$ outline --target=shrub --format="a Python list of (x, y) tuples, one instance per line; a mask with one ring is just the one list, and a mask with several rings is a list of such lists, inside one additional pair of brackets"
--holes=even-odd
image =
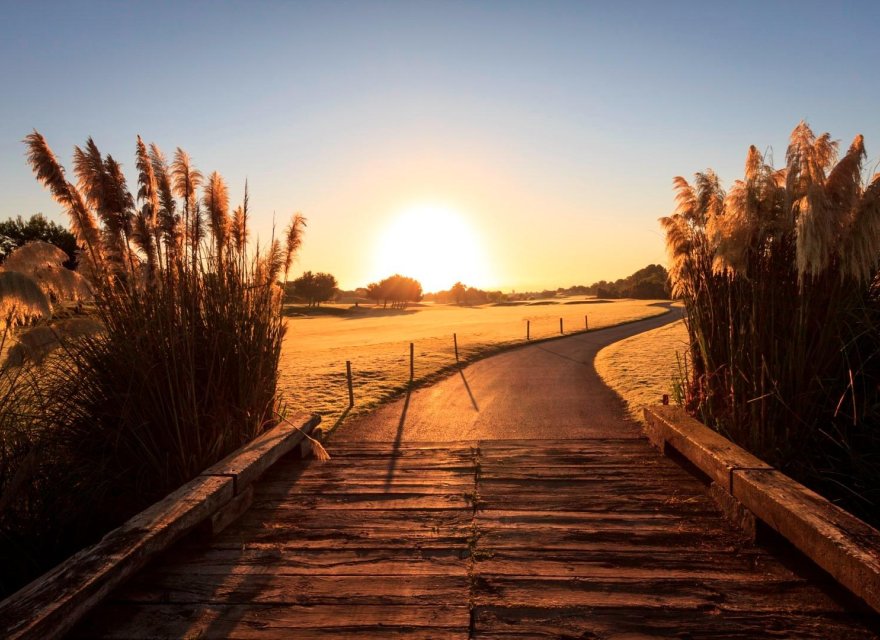
[(661, 220), (671, 258), (670, 278), (674, 294), (686, 304), (691, 347), (688, 376), (683, 400), (688, 410), (743, 446), (875, 522), (880, 521), (880, 487), (875, 483), (880, 465), (880, 413), (880, 293), (877, 268), (880, 255), (880, 174), (863, 184), (864, 139), (858, 135), (843, 158), (836, 162), (836, 145), (827, 133), (816, 137), (804, 122), (792, 132), (785, 169), (774, 170), (753, 145), (748, 152), (744, 176), (726, 194), (712, 170), (697, 174), (694, 185), (676, 177), (677, 208), (674, 214)]
[(180, 148), (169, 166), (158, 147), (137, 141), (138, 196), (132, 197), (118, 163), (110, 156), (103, 156), (91, 139), (73, 152), (77, 184), (68, 181), (65, 172), (39, 132), (27, 136), (28, 159), (36, 175), (70, 216), (72, 230), (83, 249), (80, 269), (91, 281), (100, 333), (62, 341), (64, 346), (39, 366), (5, 364), (0, 374), (0, 402), (6, 403), (0, 430), (0, 532), (3, 537), (0, 562), (16, 560), (21, 571), (1, 586), (7, 590), (103, 533), (263, 431), (275, 419), (277, 371), (283, 335), (279, 274), (286, 273), (301, 242), (304, 219), (297, 214), (288, 230), (286, 251), (276, 239), (264, 252), (248, 250), (248, 198), (230, 214), (226, 184), (217, 172), (204, 179)]

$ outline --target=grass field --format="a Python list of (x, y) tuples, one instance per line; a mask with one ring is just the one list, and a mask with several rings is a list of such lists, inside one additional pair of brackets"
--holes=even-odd
[(596, 369), (607, 385), (613, 389), (626, 401), (629, 413), (635, 420), (642, 421), (642, 406), (660, 403), (663, 394), (672, 394), (673, 379), (678, 373), (678, 355), (683, 358), (687, 350), (688, 336), (683, 320), (632, 337), (610, 345), (599, 352), (595, 362)]
[(559, 321), (561, 317), (566, 334), (584, 330), (586, 314), (591, 330), (660, 314), (666, 310), (652, 305), (654, 301), (631, 300), (601, 301), (580, 298), (526, 305), (465, 307), (425, 304), (403, 310), (329, 305), (305, 314), (303, 309), (288, 307), (288, 332), (283, 346), (279, 387), (289, 409), (316, 412), (324, 414), (326, 427), (332, 427), (348, 406), (345, 366), (346, 359), (352, 363), (355, 404), (352, 414), (365, 412), (405, 389), (409, 378), (409, 342), (415, 345), (415, 378), (417, 382), (431, 381), (454, 363), (453, 333), (457, 333), (461, 360), (472, 360), (502, 347), (524, 343), (529, 320), (531, 339), (540, 339), (559, 335)]

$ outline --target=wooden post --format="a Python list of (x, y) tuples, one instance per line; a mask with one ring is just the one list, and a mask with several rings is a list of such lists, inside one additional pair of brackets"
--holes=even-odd
[(529, 340), (530, 340), (530, 320), (527, 320), (527, 332), (526, 339)]
[(585, 330), (589, 330), (589, 328), (588, 315), (585, 315)]
[(563, 334), (563, 320), (561, 317), (559, 320), (559, 328), (560, 334)]
[(354, 405), (353, 387), (351, 365), (351, 361), (346, 361), (346, 373), (348, 389), (349, 401), (349, 407), (353, 407)]
[(414, 343), (410, 343), (410, 381), (413, 381), (414, 377)]
[(455, 332), (453, 335), (454, 342), (455, 356), (456, 362), (459, 362), (459, 354), (457, 340), (457, 335)]
[(665, 405), (669, 405), (669, 395), (667, 394), (663, 394), (662, 399), (662, 404)]

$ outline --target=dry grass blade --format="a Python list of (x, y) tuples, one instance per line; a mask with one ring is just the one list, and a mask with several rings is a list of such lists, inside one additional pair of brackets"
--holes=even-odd
[(296, 425), (280, 414), (276, 412), (277, 419), (294, 428), (302, 434), (311, 444), (314, 457), (320, 462), (328, 462), (331, 458), (329, 454), (323, 446), (320, 441), (314, 438), (306, 432), (302, 430), (301, 426)]
[(101, 266), (103, 258), (101, 251), (101, 233), (96, 219), (78, 190), (66, 180), (64, 171), (41, 134), (35, 131), (24, 138), (28, 148), (28, 160), (38, 180), (51, 191), (54, 198), (66, 209), (71, 221), (71, 229), (78, 241), (86, 246), (94, 263)]
[(300, 249), (305, 229), (307, 225), (307, 220), (301, 213), (297, 212), (293, 216), (289, 225), (286, 231), (286, 249), (283, 266), (284, 274), (286, 278), (292, 264), (293, 257)]

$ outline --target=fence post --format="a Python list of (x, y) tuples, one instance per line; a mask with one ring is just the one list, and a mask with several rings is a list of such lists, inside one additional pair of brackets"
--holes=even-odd
[(457, 335), (455, 332), (453, 335), (454, 340), (454, 344), (455, 356), (456, 362), (459, 362), (459, 354), (457, 340)]
[(563, 320), (560, 316), (559, 323), (559, 328), (560, 334), (563, 334)]
[(527, 332), (526, 339), (529, 340), (530, 340), (530, 320), (527, 320)]
[(353, 407), (354, 405), (353, 387), (351, 365), (351, 361), (346, 361), (346, 374), (348, 387), (349, 401), (349, 407)]
[(412, 382), (414, 378), (414, 343), (410, 343), (410, 381)]
[(589, 330), (588, 314), (587, 316), (585, 313), (585, 330)]

